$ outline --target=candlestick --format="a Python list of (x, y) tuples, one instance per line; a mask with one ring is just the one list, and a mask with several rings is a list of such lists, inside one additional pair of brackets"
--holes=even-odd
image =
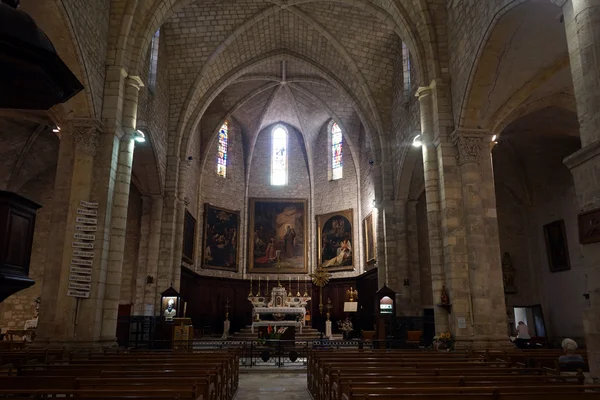
[(304, 297), (308, 297), (307, 286), (307, 282), (305, 279), (304, 284), (305, 282), (305, 288)]
[(249, 297), (252, 297), (253, 296), (252, 287), (252, 276), (250, 276), (251, 280), (250, 278), (250, 288)]
[(259, 275), (258, 289), (257, 296), (260, 296), (261, 293), (260, 290), (261, 277)]
[(267, 276), (266, 290), (265, 295), (266, 296), (268, 295), (269, 291), (269, 276)]
[(298, 288), (297, 295), (295, 296), (300, 297), (301, 295), (300, 289), (299, 276), (297, 276), (297, 277), (297, 284)]
[(288, 280), (289, 290), (290, 296), (292, 296), (293, 292), (291, 284), (291, 276), (288, 276)]

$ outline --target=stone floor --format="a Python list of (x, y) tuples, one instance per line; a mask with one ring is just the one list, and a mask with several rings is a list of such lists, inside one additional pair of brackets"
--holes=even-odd
[(306, 373), (276, 373), (254, 372), (240, 373), (239, 389), (234, 400), (309, 400), (311, 399), (306, 388), (307, 380)]

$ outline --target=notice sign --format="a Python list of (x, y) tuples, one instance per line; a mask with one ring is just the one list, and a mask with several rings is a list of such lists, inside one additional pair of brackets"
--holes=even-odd
[(458, 328), (461, 329), (465, 329), (466, 327), (466, 322), (465, 317), (458, 317), (457, 320), (458, 324)]
[(77, 282), (91, 283), (91, 276), (81, 275), (70, 275), (69, 278), (70, 281)]
[(76, 274), (91, 275), (92, 273), (92, 269), (88, 267), (75, 266), (71, 266), (70, 268), (70, 272)]
[(76, 225), (76, 231), (89, 232), (93, 232), (97, 231), (97, 226), (93, 225)]
[(94, 249), (94, 245), (95, 246), (93, 242), (72, 242), (72, 247), (75, 248), (90, 249)]
[(90, 210), (79, 208), (77, 210), (77, 214), (80, 215), (85, 216), (89, 216), (96, 217), (97, 215), (97, 210)]
[(77, 240), (95, 241), (95, 235), (91, 234), (75, 233), (74, 235), (74, 239)]
[(78, 290), (87, 291), (91, 290), (91, 284), (87, 283), (81, 283), (70, 281), (69, 284), (69, 289), (73, 289)]
[(97, 224), (97, 220), (96, 218), (78, 217), (76, 219), (76, 223), (81, 224), (88, 224), (95, 225)]
[(74, 250), (73, 253), (73, 257), (80, 257), (93, 258), (94, 256), (94, 252), (92, 251), (88, 251)]
[(90, 292), (89, 291), (69, 290), (67, 292), (67, 296), (81, 298), (89, 298), (90, 294)]
[(80, 206), (85, 208), (92, 209), (97, 209), (98, 207), (98, 203), (89, 202), (85, 201), (80, 201)]
[(97, 231), (97, 218), (90, 218), (98, 216), (98, 203), (81, 201), (80, 206), (77, 210), (76, 222), (72, 245), (73, 249), (69, 280), (67, 296), (81, 298), (89, 298), (89, 294), (91, 290), (93, 259), (95, 255), (95, 234), (83, 233), (81, 232), (93, 232)]
[(87, 260), (79, 259), (73, 258), (75, 259), (72, 259), (71, 263), (75, 265), (89, 266), (89, 267), (93, 266), (93, 260)]

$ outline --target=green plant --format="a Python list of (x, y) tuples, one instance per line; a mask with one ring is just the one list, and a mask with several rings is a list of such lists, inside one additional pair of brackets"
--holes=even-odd
[(451, 333), (442, 333), (433, 337), (433, 348), (436, 350), (448, 350), (453, 349), (455, 341), (455, 339), (453, 338)]

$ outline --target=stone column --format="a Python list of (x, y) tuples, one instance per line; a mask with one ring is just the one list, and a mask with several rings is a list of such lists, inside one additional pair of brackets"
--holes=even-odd
[(144, 297), (144, 308), (143, 315), (148, 316), (155, 315), (156, 308), (159, 305), (156, 303), (157, 295), (157, 281), (159, 253), (161, 238), (161, 233), (163, 206), (163, 196), (156, 195), (151, 198), (150, 230), (148, 238), (147, 266), (146, 271), (147, 276), (152, 278), (152, 283), (145, 283), (143, 295)]
[(91, 119), (72, 119), (62, 125), (61, 137), (52, 208), (51, 224), (42, 292), (42, 298), (36, 342), (69, 342), (78, 340), (91, 341), (97, 338), (96, 332), (100, 329), (98, 322), (84, 331), (78, 330), (79, 316), (78, 310), (82, 302), (93, 302), (103, 295), (102, 278), (100, 261), (103, 245), (101, 238), (102, 226), (101, 222), (105, 209), (98, 207), (98, 224), (96, 236), (94, 265), (92, 279), (92, 289), (89, 299), (80, 299), (67, 296), (70, 270), (73, 249), (71, 245), (75, 231), (77, 212), (81, 201), (90, 201), (94, 179), (94, 168), (95, 160), (98, 155), (103, 126), (100, 121)]
[(396, 217), (396, 227), (395, 238), (396, 246), (394, 267), (393, 272), (395, 285), (392, 289), (396, 291), (396, 308), (399, 316), (416, 316), (412, 313), (411, 302), (411, 289), (410, 285), (405, 285), (406, 280), (410, 281), (408, 242), (407, 200), (397, 200), (395, 205)]
[(139, 77), (128, 77), (125, 82), (125, 97), (123, 107), (123, 118), (122, 125), (125, 135), (120, 139), (114, 194), (112, 205), (109, 256), (103, 312), (102, 339), (107, 341), (116, 340), (116, 328), (122, 278), (122, 270), (124, 254), (128, 207), (134, 147), (135, 143), (134, 138), (135, 133), (139, 90), (144, 86)]
[(409, 278), (408, 282), (410, 290), (411, 315), (417, 316), (422, 314), (421, 294), (420, 285), (420, 269), (418, 243), (417, 208), (417, 200), (407, 200), (407, 246)]
[(144, 293), (147, 277), (149, 241), (150, 233), (151, 216), (152, 198), (149, 196), (142, 196), (142, 211), (140, 227), (140, 234), (138, 250), (137, 266), (135, 280), (135, 291), (133, 297), (134, 301), (133, 310), (133, 315), (139, 316), (144, 315), (144, 299), (145, 293)]
[[(600, 208), (600, 68), (600, 2), (596, 0), (568, 0), (563, 7), (572, 76), (579, 120), (582, 149), (565, 159), (564, 163), (572, 171), (578, 207), (581, 212), (586, 212)], [(587, 279), (587, 286), (590, 297), (590, 306), (583, 311), (583, 321), (590, 371), (594, 377), (600, 377), (600, 327), (597, 323), (600, 319), (600, 242), (582, 244), (583, 262)]]
[[(438, 168), (437, 149), (433, 142), (434, 138), (432, 97), (432, 88), (421, 87), (417, 93), (420, 105), (422, 146), (424, 169), (424, 182), (426, 195), (431, 274), (434, 303), (439, 302), (443, 285), (446, 284), (441, 224), (440, 182)], [(436, 333), (449, 332), (448, 312), (439, 307), (434, 307), (434, 313)]]
[[(471, 309), (470, 320), (465, 321), (472, 329), (456, 328), (457, 336), (462, 336), (464, 341), (470, 341), (475, 347), (495, 347), (500, 343), (507, 341), (507, 324), (505, 312), (505, 299), (504, 295), (494, 188), (491, 157), (492, 134), (481, 130), (457, 130), (452, 135), (452, 140), (458, 151), (457, 160), (460, 167), (467, 245), (468, 279), (465, 281), (470, 282), (470, 292), (459, 293), (454, 291), (455, 301), (468, 299), (468, 305)], [(470, 338), (464, 336), (463, 330), (471, 334)]]

